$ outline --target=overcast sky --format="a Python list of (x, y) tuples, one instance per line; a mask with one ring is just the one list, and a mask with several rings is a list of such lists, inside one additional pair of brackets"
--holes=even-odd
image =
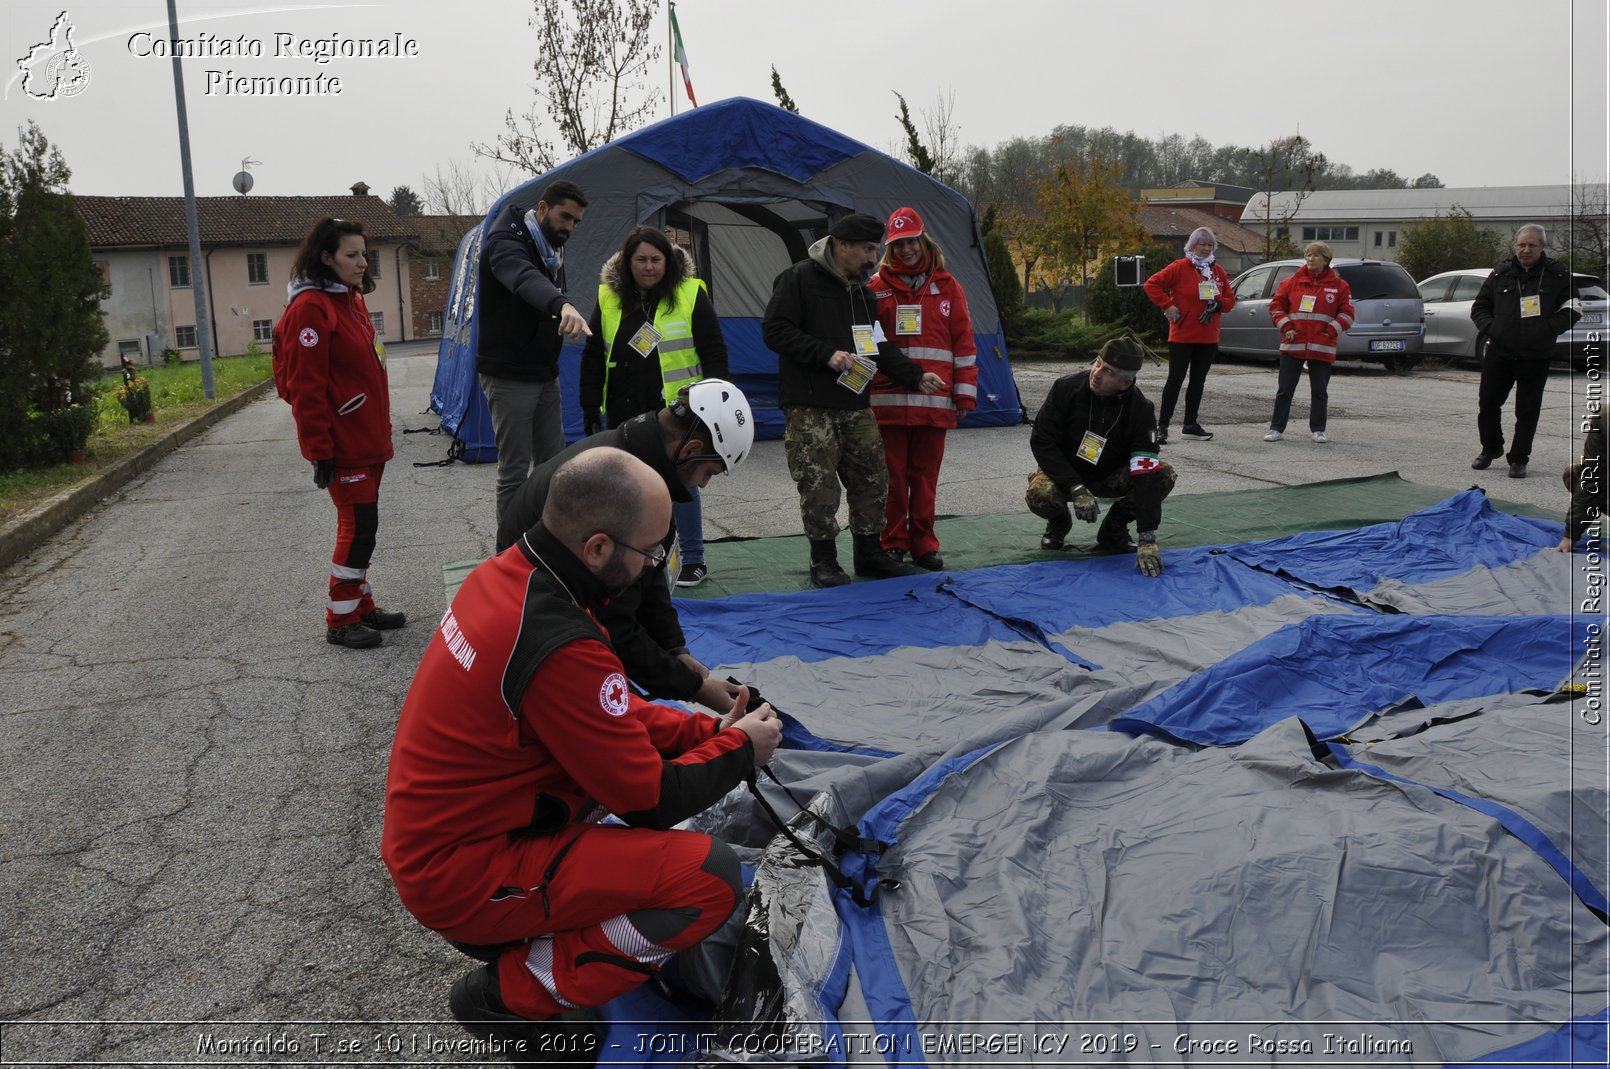
[[(937, 0), (896, 6), (855, 0), (681, 0), (677, 9), (698, 98), (706, 102), (739, 95), (771, 102), (770, 69), (774, 64), (804, 115), (878, 148), (892, 150), (900, 140), (893, 89), (903, 92), (915, 113), (950, 93), (962, 143), (987, 146), (1073, 124), (1254, 146), (1299, 130), (1332, 160), (1363, 171), (1389, 167), (1408, 179), (1432, 171), (1450, 186), (1555, 183), (1606, 175), (1606, 0), (1362, 0), (1325, 4), (1180, 0)], [(424, 177), (449, 164), (499, 170), (476, 160), (470, 143), (496, 139), (506, 107), (530, 104), (534, 38), (529, 0), (402, 0), (372, 4), (283, 6), (178, 0), (181, 37), (244, 38), (262, 48), (262, 58), (217, 56), (183, 61), (197, 193), (231, 195), (230, 180), (249, 156), (257, 195), (339, 194), (361, 179), (383, 197), (399, 184), (422, 191)], [(4, 14), (0, 147), (14, 148), (16, 127), (33, 118), (69, 161), (77, 194), (181, 195), (171, 64), (149, 42), (167, 38), (165, 3), (67, 0), (76, 48), (89, 70), (75, 95), (35, 101), (25, 93), (16, 63), (48, 36), (63, 6), (8, 0)], [(414, 57), (315, 60), (275, 55), (286, 37), (290, 40), (368, 38), (418, 42)], [(229, 75), (339, 78), (341, 94), (271, 98), (223, 94)], [(660, 117), (668, 115), (665, 57), (652, 73)]]

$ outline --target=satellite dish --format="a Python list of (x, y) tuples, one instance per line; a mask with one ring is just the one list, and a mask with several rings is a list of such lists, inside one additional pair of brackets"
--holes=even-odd
[(254, 180), (247, 170), (243, 170), (234, 176), (232, 184), (236, 192), (243, 195), (249, 193), (253, 185)]

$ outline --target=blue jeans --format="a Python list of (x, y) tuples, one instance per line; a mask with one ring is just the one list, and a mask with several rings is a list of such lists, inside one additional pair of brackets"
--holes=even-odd
[(698, 488), (689, 488), (693, 498), (687, 503), (673, 503), (673, 514), (681, 550), (681, 562), (685, 564), (705, 564), (704, 541), (702, 531), (702, 514), (701, 495)]

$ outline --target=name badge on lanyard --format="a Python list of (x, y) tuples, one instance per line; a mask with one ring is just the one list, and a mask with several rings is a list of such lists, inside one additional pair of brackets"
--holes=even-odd
[(922, 309), (920, 305), (897, 305), (895, 316), (896, 335), (917, 335), (921, 333)]
[(876, 325), (854, 325), (852, 329), (855, 351), (857, 356), (871, 357), (876, 355), (878, 351), (878, 336), (881, 332)]
[(1524, 295), (1520, 296), (1520, 318), (1529, 318), (1541, 316), (1541, 302), (1540, 293), (1528, 296)]
[(652, 323), (646, 322), (636, 331), (629, 341), (629, 346), (641, 356), (646, 357), (650, 355), (664, 335)]
[(1216, 281), (1210, 280), (1203, 280), (1198, 283), (1198, 295), (1201, 300), (1206, 301), (1212, 300), (1217, 294), (1217, 285)]
[(1317, 295), (1313, 294), (1305, 294), (1300, 298), (1299, 311), (1307, 313), (1313, 311), (1316, 305)]
[(1106, 443), (1106, 437), (1093, 431), (1087, 430), (1078, 446), (1076, 453), (1077, 458), (1093, 465), (1097, 462)]

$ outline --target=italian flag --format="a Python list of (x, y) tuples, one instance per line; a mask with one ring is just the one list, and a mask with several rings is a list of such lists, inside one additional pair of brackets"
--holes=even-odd
[(697, 103), (691, 81), (687, 56), (676, 16), (674, 3), (669, 3), (669, 15), (674, 43), (674, 58), (680, 69), (686, 93), (690, 102), (697, 107)]

